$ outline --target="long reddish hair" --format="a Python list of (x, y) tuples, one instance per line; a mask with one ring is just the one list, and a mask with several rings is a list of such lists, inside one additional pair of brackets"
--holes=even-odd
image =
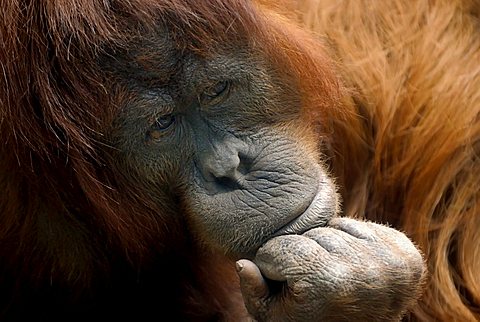
[[(0, 148), (0, 166), (7, 171), (0, 176), (4, 196), (1, 203), (0, 234), (6, 240), (20, 240), (26, 251), (32, 252), (40, 237), (32, 233), (39, 224), (39, 217), (47, 215), (52, 222), (63, 223), (75, 231), (77, 247), (61, 241), (53, 241), (44, 251), (60, 253), (52, 263), (32, 254), (28, 266), (37, 269), (36, 275), (41, 276), (50, 271), (58, 271), (82, 283), (89, 279), (94, 259), (102, 257), (95, 248), (96, 232), (113, 247), (124, 250), (126, 257), (135, 260), (145, 257), (154, 244), (158, 248), (167, 247), (184, 233), (181, 219), (162, 219), (162, 213), (168, 210), (150, 199), (142, 189), (124, 181), (120, 173), (112, 170), (108, 158), (101, 152), (109, 149), (104, 142), (105, 133), (117, 112), (117, 98), (127, 93), (110, 88), (96, 59), (108, 48), (122, 48), (146, 30), (153, 30), (159, 22), (171, 32), (177, 50), (190, 50), (199, 55), (209, 55), (211, 49), (226, 42), (247, 41), (253, 50), (258, 50), (282, 71), (288, 74), (302, 93), (305, 112), (318, 114), (318, 119), (327, 120), (330, 110), (340, 111), (341, 86), (334, 75), (331, 63), (308, 34), (295, 25), (272, 12), (243, 0), (211, 0), (203, 1), (185, 0), (151, 1), (144, 0), (99, 2), (73, 0), (56, 3), (47, 1), (9, 2), (4, 4), (0, 17), (2, 42), (0, 49), (3, 76), (0, 80), (1, 123), (0, 132), (4, 143)], [(63, 249), (69, 245), (79, 251), (76, 256)], [(18, 260), (23, 255), (11, 253), (13, 260)]]
[[(422, 320), (457, 321), (480, 321), (480, 144), (480, 35), (478, 25), (480, 14), (478, 3), (470, 0), (446, 1), (327, 1), (301, 1), (291, 5), (297, 10), (300, 23), (317, 34), (327, 38), (341, 66), (339, 70), (364, 121), (366, 132), (357, 134), (354, 129), (341, 139), (349, 139), (355, 135), (367, 136), (368, 148), (372, 151), (371, 160), (364, 169), (364, 178), (358, 181), (355, 196), (347, 197), (344, 206), (347, 215), (365, 215), (373, 220), (390, 222), (413, 238), (426, 255), (430, 273), (428, 288), (415, 311), (415, 317)], [(346, 154), (347, 166), (358, 162)]]

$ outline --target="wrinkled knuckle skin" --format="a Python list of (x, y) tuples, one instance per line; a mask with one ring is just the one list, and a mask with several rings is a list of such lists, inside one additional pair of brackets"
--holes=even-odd
[[(262, 251), (270, 251), (268, 259), (278, 258), (282, 259), (277, 268), (281, 269), (284, 282), (283, 291), (279, 294), (273, 294), (266, 311), (260, 314), (257, 309), (252, 313), (260, 321), (397, 321), (414, 302), (420, 293), (425, 273), (425, 266), (422, 256), (406, 236), (401, 234), (385, 242), (379, 238), (364, 239), (363, 236), (355, 237), (346, 232), (328, 228), (316, 228), (301, 235), (316, 243), (308, 243), (299, 236), (281, 236), (270, 242)], [(288, 253), (287, 260), (283, 260), (284, 251)], [(322, 250), (317, 254), (312, 250)], [(284, 315), (278, 316), (279, 312), (284, 312)], [(295, 257), (299, 257), (294, 261), (290, 260)], [(375, 303), (382, 307), (379, 310)]]

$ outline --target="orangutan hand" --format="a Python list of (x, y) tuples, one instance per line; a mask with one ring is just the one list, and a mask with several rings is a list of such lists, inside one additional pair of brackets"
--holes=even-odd
[(253, 262), (243, 259), (236, 262), (245, 304), (250, 314), (259, 321), (396, 321), (414, 304), (420, 293), (426, 270), (422, 256), (410, 240), (401, 232), (378, 224), (346, 218), (335, 218), (325, 227), (312, 229), (300, 235), (286, 235), (275, 237), (268, 241), (259, 249)]

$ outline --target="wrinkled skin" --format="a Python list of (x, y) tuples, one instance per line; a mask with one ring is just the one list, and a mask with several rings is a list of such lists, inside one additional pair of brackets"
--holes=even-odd
[(397, 320), (417, 296), (424, 270), (422, 257), (405, 235), (387, 227), (349, 219), (337, 219), (339, 202), (334, 183), (320, 159), (314, 131), (301, 117), (301, 99), (288, 77), (279, 75), (277, 70), (267, 58), (258, 53), (252, 53), (245, 44), (231, 44), (209, 57), (200, 57), (193, 54), (176, 52), (165, 33), (160, 31), (134, 43), (114, 60), (106, 58), (103, 63), (111, 73), (112, 83), (131, 93), (120, 103), (122, 110), (113, 124), (108, 144), (115, 147), (114, 158), (118, 168), (135, 185), (142, 184), (153, 200), (159, 200), (171, 217), (186, 216), (185, 220), (196, 238), (209, 247), (221, 250), (237, 261), (243, 296), (247, 309), (254, 318), (263, 321), (368, 320)]
[(369, 222), (361, 222), (347, 218), (335, 218), (325, 227), (312, 229), (301, 235), (286, 235), (273, 238), (261, 247), (257, 253), (254, 262), (243, 260), (237, 261), (237, 267), (241, 281), (242, 290), (247, 308), (258, 321), (382, 321), (399, 320), (407, 307), (412, 304), (412, 292), (423, 274), (422, 259), (412, 243), (401, 233), (390, 228)]

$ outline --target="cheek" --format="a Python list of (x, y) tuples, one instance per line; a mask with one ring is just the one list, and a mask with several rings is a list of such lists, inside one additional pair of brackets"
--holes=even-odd
[(193, 165), (192, 154), (192, 147), (188, 140), (173, 142), (157, 142), (146, 140), (133, 140), (124, 144), (118, 144), (114, 146), (114, 153), (110, 155), (111, 162), (115, 164), (117, 169), (122, 172), (122, 176), (129, 177), (129, 181), (140, 182), (149, 186), (173, 188), (183, 186), (190, 181)]
[[(188, 220), (195, 231), (199, 232), (201, 239), (230, 253), (247, 255), (287, 224), (305, 212), (316, 199), (320, 200), (324, 206), (316, 205), (316, 218), (304, 218), (305, 225), (316, 224), (336, 212), (336, 194), (331, 180), (324, 180), (327, 176), (319, 161), (315, 145), (310, 139), (313, 134), (310, 129), (300, 127), (296, 124), (285, 125), (259, 133), (252, 134), (246, 141), (250, 148), (246, 158), (253, 161), (247, 168), (235, 189), (225, 189), (218, 182), (216, 192), (198, 173), (188, 186), (183, 200), (186, 205)], [(306, 228), (301, 221), (298, 225), (301, 229)]]
[(193, 146), (190, 132), (180, 124), (160, 137), (152, 137), (148, 135), (149, 127), (149, 122), (141, 118), (132, 118), (119, 122), (122, 126), (117, 126), (111, 133), (108, 144), (113, 147), (110, 157), (112, 163), (117, 165), (123, 176), (130, 177), (132, 180), (150, 185), (171, 187), (185, 185), (189, 180), (193, 164), (192, 158), (193, 154)]
[(141, 176), (142, 181), (152, 182), (156, 185), (161, 185), (168, 186), (171, 188), (185, 186), (191, 179), (193, 168), (192, 154), (189, 149), (181, 145), (176, 145), (175, 150), (159, 151), (152, 153), (139, 154), (129, 159), (130, 167)]

